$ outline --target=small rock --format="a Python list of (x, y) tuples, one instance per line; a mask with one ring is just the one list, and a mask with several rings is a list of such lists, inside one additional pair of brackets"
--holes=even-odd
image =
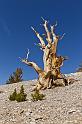
[(71, 114), (77, 111), (73, 108), (69, 110), (68, 113)]
[(30, 124), (36, 124), (36, 122), (30, 122)]
[(28, 110), (25, 114), (27, 115), (25, 116), (29, 116), (32, 112), (29, 108)]
[(43, 117), (39, 115), (34, 116), (35, 118), (35, 120), (43, 119)]
[(27, 112), (25, 113), (27, 117), (28, 116), (30, 115), (30, 112)]
[(24, 111), (23, 109), (20, 113), (20, 114), (24, 113)]

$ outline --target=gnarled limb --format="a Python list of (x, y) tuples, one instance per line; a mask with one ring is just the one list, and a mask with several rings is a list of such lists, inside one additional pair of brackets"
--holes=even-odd
[(38, 44), (43, 48), (45, 48), (45, 43), (43, 39), (37, 31), (31, 26), (32, 29), (35, 33), (39, 40), (40, 40), (41, 44)]
[(29, 50), (28, 51), (27, 55), (25, 59), (22, 59), (20, 58), (22, 62), (29, 66), (33, 67), (36, 72), (37, 72), (38, 76), (38, 80), (36, 85), (34, 89), (35, 91), (35, 89), (40, 90), (42, 87), (44, 89), (48, 87), (49, 81), (50, 80), (49, 77), (45, 78), (46, 75), (49, 75), (47, 74), (46, 73), (46, 72), (39, 67), (38, 66), (35, 62), (31, 62), (28, 60)]
[(22, 62), (28, 65), (29, 66), (33, 67), (38, 74), (44, 71), (39, 67), (38, 66), (35, 62), (31, 62), (28, 60), (29, 50), (28, 48), (28, 51), (26, 55), (26, 57), (27, 58), (23, 59), (20, 58)]
[(42, 72), (43, 71), (40, 67), (39, 68), (37, 64), (33, 62), (29, 62), (28, 60), (24, 59), (21, 60), (21, 61), (26, 64), (34, 68), (35, 70), (38, 74)]

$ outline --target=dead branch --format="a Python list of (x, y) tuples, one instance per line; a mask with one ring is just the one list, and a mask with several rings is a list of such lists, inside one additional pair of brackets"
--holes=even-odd
[(54, 25), (49, 27), (51, 27), (51, 33), (53, 37), (53, 42), (55, 42), (56, 38), (56, 36), (54, 32)]
[(37, 64), (33, 62), (29, 62), (28, 60), (24, 59), (21, 60), (21, 61), (29, 66), (33, 67), (38, 74), (42, 72), (44, 71), (39, 67), (38, 66)]
[(32, 30), (33, 30), (40, 41), (41, 43), (41, 47), (44, 48), (45, 47), (45, 43), (43, 39), (37, 31), (31, 26)]
[(58, 25), (57, 20), (55, 23), (55, 27)]
[(59, 40), (62, 40), (63, 38), (66, 34), (67, 33), (63, 33), (63, 35), (59, 37)]
[(51, 35), (48, 29), (48, 25), (47, 27), (48, 21), (46, 19), (45, 21), (43, 17), (41, 17), (44, 22), (44, 24), (43, 25), (47, 35), (46, 41), (47, 40), (49, 44), (52, 42)]
[(30, 52), (29, 53), (29, 48), (28, 51), (26, 55), (26, 59), (28, 59), (28, 56)]
[(26, 55), (26, 58), (24, 59), (22, 59), (19, 57), (22, 62), (34, 68), (35, 70), (38, 74), (44, 71), (39, 67), (38, 66), (35, 62), (31, 62), (28, 60), (29, 50), (28, 48), (28, 51)]

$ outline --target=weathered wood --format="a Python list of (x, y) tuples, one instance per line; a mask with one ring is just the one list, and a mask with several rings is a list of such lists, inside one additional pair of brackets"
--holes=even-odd
[[(40, 90), (41, 89), (51, 88), (53, 84), (54, 85), (61, 85), (65, 86), (65, 82), (66, 78), (65, 81), (60, 71), (61, 66), (63, 66), (64, 59), (65, 61), (66, 59), (66, 58), (61, 56), (57, 56), (57, 49), (58, 41), (64, 37), (64, 33), (61, 38), (60, 36), (59, 36), (54, 32), (55, 28), (54, 26), (50, 26), (50, 31), (48, 28), (48, 21), (47, 21), (42, 18), (44, 22), (43, 26), (45, 30), (46, 34), (45, 33), (46, 38), (45, 36), (46, 39), (42, 38), (38, 32), (32, 27), (31, 27), (33, 31), (34, 31), (40, 42), (39, 45), (41, 48), (43, 52), (43, 56), (44, 70), (43, 70), (39, 67), (38, 66), (36, 63), (28, 61), (28, 57), (27, 59), (22, 59), (22, 62), (28, 65), (33, 67), (38, 74), (38, 78), (36, 86), (34, 89)], [(47, 42), (47, 44), (45, 43), (45, 39)]]

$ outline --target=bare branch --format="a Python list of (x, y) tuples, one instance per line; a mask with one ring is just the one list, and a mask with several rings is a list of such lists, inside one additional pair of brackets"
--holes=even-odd
[(48, 24), (50, 22), (46, 20), (42, 17), (41, 18), (45, 23), (45, 20)]
[(55, 28), (58, 24), (56, 20), (55, 26)]
[(43, 34), (41, 35), (46, 37), (46, 34)]
[(33, 30), (40, 41), (41, 43), (42, 48), (45, 47), (45, 43), (43, 39), (37, 31), (31, 26), (32, 30)]
[(26, 59), (28, 59), (28, 56), (30, 52), (29, 53), (29, 48), (28, 51), (26, 55)]
[(36, 44), (35, 42), (34, 45), (39, 46), (41, 46), (41, 43)]
[(45, 30), (47, 34), (47, 36), (46, 41), (47, 39), (48, 43), (51, 43), (52, 41), (51, 36), (49, 35), (51, 35), (49, 31), (47, 26), (48, 22), (46, 19), (45, 21), (43, 17), (41, 17), (44, 22), (44, 24), (43, 25)]
[(43, 51), (44, 51), (44, 49), (41, 44), (41, 43), (36, 44), (36, 43), (33, 44), (41, 48), (39, 49)]
[(65, 59), (63, 60), (68, 60), (70, 58), (67, 56), (62, 57)]
[(22, 62), (28, 65), (29, 66), (33, 67), (38, 74), (44, 71), (39, 67), (38, 66), (35, 62), (31, 62), (28, 60), (28, 56), (30, 52), (29, 53), (29, 48), (28, 51), (26, 55), (26, 58), (22, 59), (20, 56), (19, 58), (21, 61)]
[(39, 67), (38, 66), (36, 63), (28, 61), (27, 59), (22, 59), (20, 58), (22, 62), (28, 65), (29, 66), (33, 67), (38, 74), (40, 74), (40, 73), (44, 71)]
[(56, 39), (56, 36), (54, 32), (54, 25), (49, 27), (51, 27), (51, 33), (53, 37), (53, 43)]
[(58, 39), (60, 40), (64, 39), (63, 38), (66, 34), (67, 33), (63, 33), (63, 35)]

